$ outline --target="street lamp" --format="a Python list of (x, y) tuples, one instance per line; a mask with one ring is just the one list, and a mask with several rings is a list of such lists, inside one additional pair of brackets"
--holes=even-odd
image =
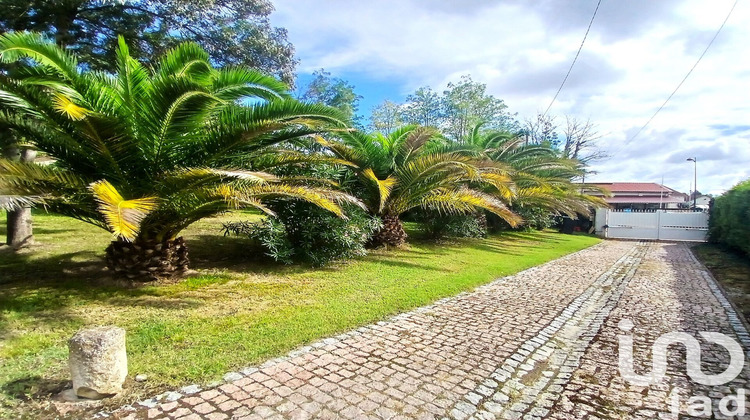
[(694, 197), (693, 210), (695, 211), (697, 207), (697, 157), (692, 157), (694, 158), (688, 158), (687, 161), (691, 161), (694, 162), (694, 182), (693, 193)]

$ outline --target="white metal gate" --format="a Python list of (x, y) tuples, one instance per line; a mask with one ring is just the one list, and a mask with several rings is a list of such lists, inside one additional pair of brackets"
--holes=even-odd
[(708, 233), (708, 213), (700, 212), (674, 212), (666, 210), (660, 210), (652, 212), (628, 212), (599, 209), (596, 214), (596, 231), (602, 236), (609, 238), (666, 240), (673, 241), (695, 241), (706, 242)]

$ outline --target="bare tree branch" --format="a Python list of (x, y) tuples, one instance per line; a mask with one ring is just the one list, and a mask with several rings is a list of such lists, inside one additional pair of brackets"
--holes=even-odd
[(567, 158), (577, 159), (584, 163), (604, 158), (607, 155), (602, 151), (598, 149), (597, 142), (603, 136), (596, 131), (596, 126), (588, 119), (584, 120), (580, 120), (573, 116), (566, 115), (566, 123), (563, 134), (564, 138), (563, 156)]

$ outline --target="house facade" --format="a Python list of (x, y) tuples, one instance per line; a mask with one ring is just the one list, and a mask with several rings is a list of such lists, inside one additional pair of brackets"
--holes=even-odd
[[(713, 198), (711, 196), (705, 195), (700, 195), (695, 199), (696, 203), (695, 204), (698, 208), (705, 209), (709, 208), (711, 201)], [(693, 202), (690, 198), (687, 203), (692, 206)]]
[(686, 208), (687, 204), (688, 195), (657, 183), (625, 182), (604, 182), (591, 184), (609, 192), (612, 196), (608, 197), (597, 191), (587, 191), (588, 194), (603, 197), (612, 208), (616, 210), (642, 210), (673, 209)]

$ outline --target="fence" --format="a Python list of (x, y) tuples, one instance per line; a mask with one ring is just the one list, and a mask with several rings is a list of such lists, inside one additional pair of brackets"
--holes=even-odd
[(617, 211), (606, 209), (597, 209), (595, 224), (597, 234), (607, 238), (632, 239), (643, 239), (677, 241), (694, 241), (703, 242), (707, 240), (709, 213), (690, 211), (657, 210), (653, 211)]

